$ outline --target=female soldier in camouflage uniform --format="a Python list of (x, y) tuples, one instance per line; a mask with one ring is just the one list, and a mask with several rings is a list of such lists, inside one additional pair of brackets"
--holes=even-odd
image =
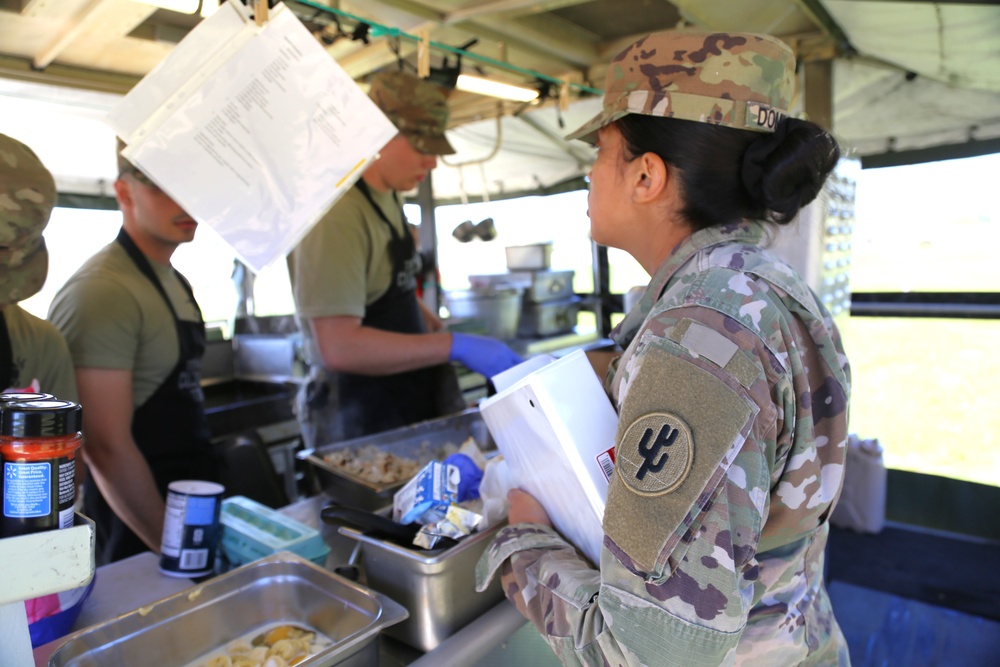
[(479, 564), (481, 585), (499, 569), (507, 596), (535, 625), (565, 665), (750, 665), (849, 664), (846, 642), (835, 620), (822, 579), (828, 519), (841, 488), (848, 428), (849, 367), (831, 317), (795, 270), (766, 251), (768, 223), (787, 223), (816, 196), (840, 156), (836, 142), (816, 124), (785, 117), (793, 89), (794, 55), (782, 42), (763, 35), (668, 32), (651, 35), (618, 54), (608, 71), (603, 112), (571, 136), (596, 142), (600, 152), (592, 169), (589, 211), (594, 241), (628, 251), (653, 277), (643, 297), (612, 335), (625, 351), (609, 371), (607, 387), (619, 413), (615, 472), (608, 491), (600, 569), (596, 570), (553, 530), (542, 507), (527, 493), (511, 491), (510, 526), (500, 532)]

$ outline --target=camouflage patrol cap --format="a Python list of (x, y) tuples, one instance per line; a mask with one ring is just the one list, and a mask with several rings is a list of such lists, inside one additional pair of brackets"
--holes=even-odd
[(787, 45), (772, 36), (743, 33), (716, 33), (681, 31), (666, 31), (649, 35), (626, 48), (613, 59), (607, 71), (603, 111), (566, 138), (593, 142), (600, 128), (631, 113), (683, 119), (763, 132), (773, 132), (778, 121), (786, 115), (794, 88), (795, 56)]
[(449, 116), (449, 110), (443, 90), (437, 85), (404, 72), (380, 72), (372, 80), (369, 96), (401, 133), (405, 135), (416, 149), (424, 153), (435, 155), (447, 155), (456, 153), (444, 134)]
[(48, 266), (48, 255), (42, 235), (56, 200), (56, 189), (53, 177), (30, 148), (13, 138), (0, 134), (0, 308), (21, 301), (37, 293), (45, 282)]

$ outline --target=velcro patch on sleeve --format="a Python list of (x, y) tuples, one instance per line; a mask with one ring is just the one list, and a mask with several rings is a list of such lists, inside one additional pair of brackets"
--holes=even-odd
[(733, 357), (725, 367), (726, 371), (744, 387), (748, 389), (754, 384), (762, 372), (760, 368), (754, 364), (746, 353), (741, 351), (734, 355)]
[(750, 388), (761, 372), (746, 355), (739, 350), (738, 344), (714, 330), (690, 318), (684, 318), (667, 333), (668, 338), (682, 346), (695, 356), (707, 359), (724, 369), (745, 388)]
[(673, 551), (683, 532), (678, 529), (698, 516), (709, 492), (720, 483), (743, 443), (758, 409), (756, 405), (711, 373), (665, 350), (654, 347), (645, 352), (634, 373), (625, 402), (621, 405), (617, 443), (615, 475), (609, 487), (604, 522), (604, 531), (640, 569), (656, 575), (657, 560), (664, 548)]
[(728, 364), (738, 350), (737, 344), (716, 331), (698, 322), (691, 321), (679, 342), (683, 346), (695, 355), (706, 358), (722, 368)]

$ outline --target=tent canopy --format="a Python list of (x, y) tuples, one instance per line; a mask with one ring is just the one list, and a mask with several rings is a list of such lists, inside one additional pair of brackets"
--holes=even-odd
[[(895, 156), (902, 162), (919, 160), (920, 151), (947, 147), (958, 155), (1000, 151), (1000, 1), (908, 2), (889, 0), (407, 0), (287, 1), (288, 5), (359, 84), (376, 70), (417, 63), (420, 35), (430, 39), (429, 63), (436, 74), (454, 73), (460, 62), (462, 72), (541, 90), (542, 102), (528, 105), (454, 90), (450, 135), (459, 152), (434, 173), (435, 197), (447, 201), (557, 190), (566, 183), (578, 183), (593, 159), (593, 151), (582, 142), (565, 142), (562, 137), (597, 111), (608, 60), (624, 46), (649, 32), (683, 26), (722, 31), (766, 32), (780, 37), (796, 51), (800, 65), (800, 88), (793, 109), (829, 126), (849, 154), (874, 159)], [(153, 7), (154, 0), (0, 0), (0, 78), (38, 81), (108, 93), (123, 93), (159, 63), (202, 17)]]

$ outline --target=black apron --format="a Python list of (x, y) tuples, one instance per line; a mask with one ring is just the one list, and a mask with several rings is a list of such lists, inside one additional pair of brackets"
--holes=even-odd
[[(454, 371), (448, 363), (387, 376), (373, 376), (327, 371), (324, 383), (313, 383), (307, 398), (309, 419), (313, 420), (317, 442), (306, 444), (313, 447), (380, 432), (455, 413), (466, 408)], [(421, 259), (411, 234), (405, 228), (401, 234), (374, 200), (365, 181), (359, 180), (356, 186), (365, 197), (379, 217), (389, 228), (392, 238), (388, 247), (392, 260), (392, 278), (388, 292), (367, 307), (361, 325), (386, 331), (408, 334), (428, 333), (416, 295), (417, 280), (421, 270)]]
[[(204, 397), (201, 385), (201, 367), (205, 346), (205, 327), (199, 313), (199, 321), (181, 321), (148, 260), (122, 228), (116, 240), (124, 249), (140, 271), (157, 289), (173, 316), (178, 335), (179, 349), (178, 363), (149, 399), (134, 411), (131, 430), (134, 439), (150, 467), (160, 494), (165, 497), (169, 482), (185, 479), (218, 481), (219, 469), (211, 448), (208, 424), (204, 409)], [(148, 550), (147, 546), (115, 515), (102, 496), (92, 479), (88, 478), (85, 488), (84, 503), (85, 513), (96, 522), (97, 565), (116, 561)], [(178, 272), (182, 284), (197, 309), (193, 293), (187, 282)]]

